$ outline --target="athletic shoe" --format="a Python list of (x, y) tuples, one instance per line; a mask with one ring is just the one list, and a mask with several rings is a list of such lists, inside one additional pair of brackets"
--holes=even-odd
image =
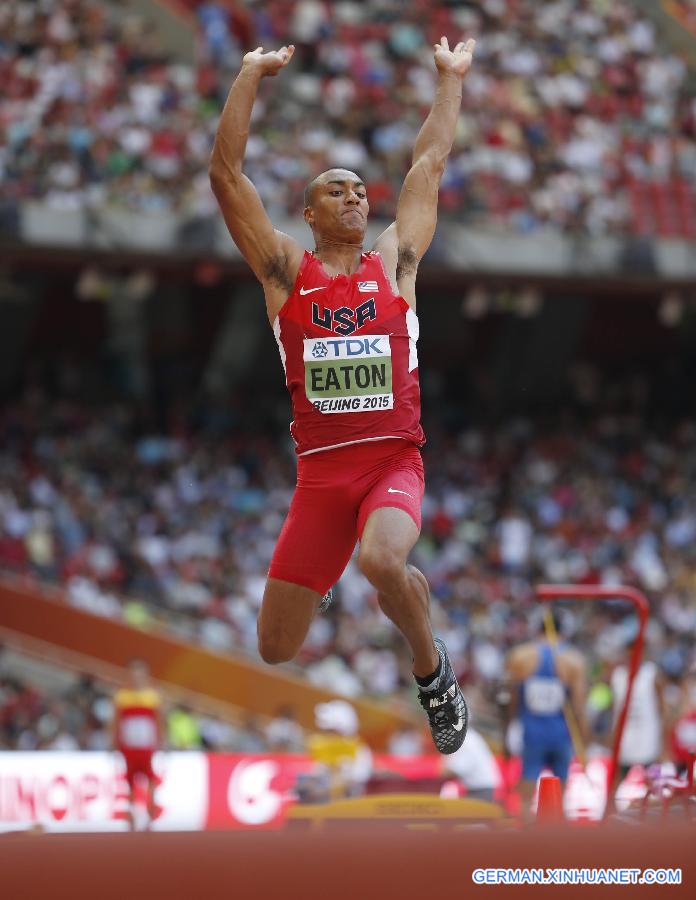
[(327, 592), (323, 597), (318, 606), (317, 611), (320, 613), (326, 612), (326, 611), (333, 602), (333, 588), (330, 588)]
[(468, 708), (453, 671), (446, 648), (442, 640), (436, 638), (434, 642), (441, 659), (441, 672), (435, 689), (427, 691), (419, 690), (418, 699), (428, 715), (431, 733), (437, 750), (443, 754), (452, 754), (462, 746), (466, 734), (468, 722)]

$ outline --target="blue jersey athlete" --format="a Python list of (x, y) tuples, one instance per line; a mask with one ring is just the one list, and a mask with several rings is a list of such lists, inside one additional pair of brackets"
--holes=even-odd
[(543, 769), (548, 769), (565, 782), (573, 750), (572, 743), (564, 712), (564, 704), (568, 703), (577, 722), (582, 736), (586, 735), (585, 714), (586, 682), (584, 661), (577, 651), (562, 643), (552, 646), (541, 634), (538, 639), (513, 648), (508, 655), (507, 672), (514, 688), (511, 697), (513, 708), (522, 724), (522, 778), (520, 788), (524, 808), (526, 812), (538, 778)]

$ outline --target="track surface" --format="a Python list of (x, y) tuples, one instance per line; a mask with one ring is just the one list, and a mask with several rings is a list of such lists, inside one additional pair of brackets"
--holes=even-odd
[[(620, 826), (533, 827), (521, 832), (495, 832), (479, 830), (413, 832), (393, 825), (313, 832), (213, 832), (201, 833), (0, 835), (0, 896), (5, 900), (213, 900), (265, 900), (270, 897), (279, 900), (412, 900), (505, 897), (614, 898), (633, 897), (696, 898), (696, 825)], [(683, 867), (682, 886), (489, 886), (473, 884), (472, 870), (479, 867)]]

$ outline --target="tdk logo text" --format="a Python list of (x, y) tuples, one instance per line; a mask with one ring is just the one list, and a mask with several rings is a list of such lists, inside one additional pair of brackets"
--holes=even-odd
[(304, 340), (304, 360), (327, 364), (334, 360), (361, 359), (391, 356), (391, 349), (388, 335), (372, 335), (359, 338), (310, 338)]
[(383, 340), (382, 336), (357, 339), (330, 339), (323, 342), (328, 347), (328, 353), (325, 355), (329, 358), (342, 358), (358, 356), (362, 357), (372, 355), (384, 355), (384, 350), (381, 345)]
[(343, 335), (350, 335), (360, 328), (368, 321), (376, 319), (376, 311), (375, 298), (372, 298), (354, 309), (346, 306), (340, 307), (335, 310), (321, 306), (317, 303), (312, 303), (312, 323), (328, 331)]

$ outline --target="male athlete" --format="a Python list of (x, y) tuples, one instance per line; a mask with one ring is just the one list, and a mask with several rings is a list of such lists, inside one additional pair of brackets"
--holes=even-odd
[(260, 48), (246, 54), (221, 116), (210, 164), (211, 183), (232, 237), (264, 288), (268, 316), (276, 337), (293, 408), (292, 432), (298, 456), (297, 488), (271, 563), (258, 623), (259, 652), (268, 664), (291, 660), (298, 651), (324, 595), (340, 577), (359, 539), (358, 566), (378, 592), (379, 606), (401, 631), (410, 646), (420, 701), (427, 713), (434, 741), (440, 753), (456, 752), (465, 738), (468, 712), (443, 643), (433, 638), (429, 618), (429, 590), (424, 576), (406, 561), (420, 531), (424, 479), (419, 447), (425, 442), (420, 422), (415, 283), (418, 265), (432, 239), (436, 224), (439, 183), (452, 145), (461, 102), (462, 80), (471, 65), (475, 42), (458, 43), (452, 50), (444, 36), (433, 52), (439, 78), (434, 103), (415, 143), (412, 165), (400, 193), (395, 221), (383, 232), (369, 252), (362, 251), (369, 208), (365, 186), (357, 174), (337, 167), (318, 175), (306, 188), (304, 218), (313, 233), (316, 248), (310, 253), (272, 225), (254, 187), (242, 170), (253, 105), (261, 78), (275, 75), (292, 60), (293, 45), (269, 53)]
[(140, 777), (147, 785), (147, 808), (149, 824), (155, 819), (156, 811), (155, 792), (159, 781), (153, 769), (153, 756), (160, 747), (163, 736), (163, 726), (160, 695), (152, 685), (147, 664), (141, 659), (132, 659), (128, 665), (129, 686), (117, 690), (114, 699), (114, 718), (112, 726), (114, 748), (123, 756), (126, 767), (126, 778), (129, 788), (129, 802), (127, 818), (132, 831), (135, 827), (136, 782)]
[(561, 642), (554, 646), (545, 639), (545, 629), (542, 621), (538, 638), (513, 648), (506, 657), (508, 678), (517, 688), (509, 713), (510, 718), (516, 713), (522, 723), (522, 771), (520, 787), (524, 813), (529, 815), (529, 804), (533, 796), (538, 778), (544, 768), (549, 768), (564, 783), (566, 779), (574, 747), (563, 710), (567, 701), (578, 724), (581, 739), (585, 742), (587, 731), (585, 714), (586, 680), (584, 659), (578, 651)]

